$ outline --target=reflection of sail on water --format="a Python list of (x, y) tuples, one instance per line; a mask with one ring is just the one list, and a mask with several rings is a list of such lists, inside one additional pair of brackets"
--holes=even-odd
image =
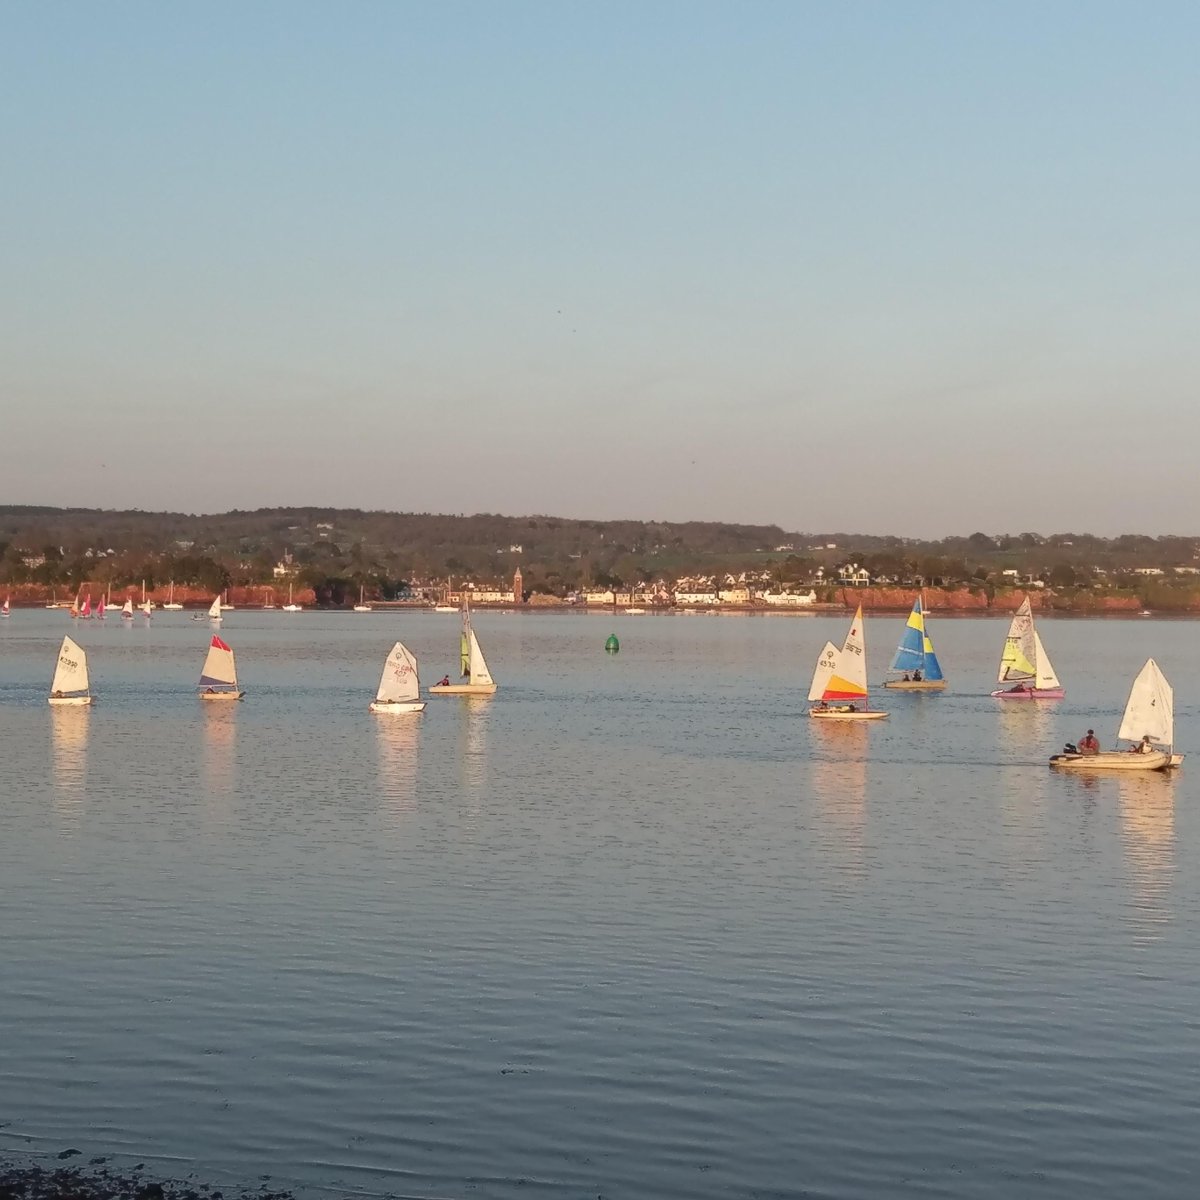
[(1001, 762), (1007, 763), (1036, 761), (1040, 765), (1044, 765), (1044, 750), (1053, 735), (1057, 718), (1053, 712), (1041, 706), (1031, 704), (1027, 705), (1003, 705), (996, 708), (999, 722), (999, 757)]
[(487, 785), (487, 729), (492, 700), (490, 696), (474, 696), (463, 699), (463, 716), (465, 727), (461, 757), (462, 783), (465, 791), (481, 792)]
[(814, 722), (811, 728), (816, 755), (811, 759), (810, 786), (814, 809), (814, 827), (822, 841), (823, 849), (822, 858), (837, 864), (840, 872), (856, 877), (865, 876), (865, 855), (867, 763), (870, 735), (862, 724)]
[(206, 791), (212, 796), (231, 797), (234, 789), (235, 771), (235, 756), (237, 725), (237, 705), (203, 705), (204, 725), (204, 767)]
[(397, 813), (406, 813), (416, 809), (416, 802), (421, 722), (417, 720), (389, 721), (378, 721), (375, 727), (376, 747), (378, 762), (378, 791), (385, 809)]
[(1169, 895), (1175, 871), (1174, 782), (1170, 775), (1138, 772), (1117, 777), (1122, 834), (1127, 877), (1130, 886), (1132, 911), (1130, 921), (1140, 940), (1158, 940), (1172, 917)]
[(78, 816), (86, 799), (88, 738), (90, 729), (90, 709), (86, 707), (54, 707), (50, 708), (54, 795), (55, 806), (64, 814)]

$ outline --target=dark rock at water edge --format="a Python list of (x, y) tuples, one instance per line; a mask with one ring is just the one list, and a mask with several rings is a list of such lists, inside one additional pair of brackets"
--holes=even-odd
[[(36, 1163), (22, 1163), (0, 1158), (0, 1200), (294, 1200), (293, 1194), (285, 1190), (272, 1190), (265, 1183), (254, 1189), (216, 1189), (191, 1180), (148, 1179), (142, 1172), (142, 1164), (123, 1172), (105, 1167), (103, 1158), (92, 1159), (88, 1166), (46, 1166)], [(56, 1157), (61, 1160), (77, 1156), (79, 1151), (69, 1149)]]

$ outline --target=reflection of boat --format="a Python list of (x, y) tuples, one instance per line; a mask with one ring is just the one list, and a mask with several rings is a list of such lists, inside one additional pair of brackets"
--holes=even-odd
[(417, 660), (402, 642), (397, 641), (386, 659), (375, 699), (368, 707), (371, 712), (385, 714), (419, 713), (425, 709), (426, 703), (419, 700), (419, 681)]
[(206, 791), (210, 794), (228, 794), (232, 789), (234, 770), (234, 754), (237, 726), (236, 710), (233, 706), (217, 704), (201, 706), (204, 713), (204, 762), (206, 781)]
[(1166, 901), (1175, 868), (1174, 787), (1160, 776), (1125, 775), (1118, 778), (1120, 820), (1125, 858), (1133, 894), (1134, 907), (1138, 910), (1139, 924), (1152, 927), (1164, 924), (1171, 917)]
[(813, 727), (812, 739), (817, 753), (810, 760), (810, 794), (814, 815), (820, 818), (814, 829), (822, 836), (822, 860), (828, 854), (846, 873), (857, 875), (863, 872), (867, 807), (866, 798), (868, 749), (870, 737), (862, 723), (844, 722), (818, 722)]
[(245, 694), (238, 685), (234, 652), (219, 636), (213, 635), (199, 681), (200, 698), (207, 701), (240, 700)]
[(48, 703), (57, 706), (84, 706), (92, 704), (86, 655), (82, 647), (66, 635), (60, 648)]
[(399, 812), (409, 811), (415, 807), (420, 740), (422, 721), (386, 721), (375, 723), (378, 766), (378, 793), (386, 802), (389, 809)]
[(462, 631), (460, 639), (460, 674), (467, 679), (467, 683), (440, 683), (429, 688), (430, 694), (486, 695), (494, 693), (498, 687), (492, 678), (470, 620), (469, 601), (464, 593), (462, 604)]
[(51, 732), (53, 779), (57, 794), (73, 806), (80, 804), (86, 795), (86, 776), (88, 741), (90, 726), (90, 709), (66, 707), (53, 709), (51, 713)]
[(863, 616), (861, 604), (856, 612), (841, 650), (828, 641), (818, 659), (809, 693), (809, 700), (818, 702), (818, 706), (809, 710), (810, 717), (837, 721), (882, 719), (888, 715), (885, 711), (869, 709)]
[(1182, 755), (1173, 755), (1173, 690), (1154, 660), (1149, 659), (1134, 680), (1118, 733), (1118, 740), (1133, 743), (1129, 751), (1101, 751), (1094, 753), (1081, 753), (1071, 750), (1051, 756), (1050, 765), (1062, 769), (1091, 771), (1098, 770), (1136, 771), (1163, 770), (1181, 764)]
[(945, 690), (946, 684), (941, 668), (929, 636), (921, 596), (915, 600), (890, 667), (890, 672), (903, 674), (903, 678), (886, 680), (883, 686), (888, 689), (901, 690)]
[(1030, 601), (1027, 595), (1011, 621), (998, 671), (997, 682), (1014, 684), (1009, 688), (992, 691), (991, 696), (1007, 699), (1061, 699), (1065, 694), (1034, 625)]

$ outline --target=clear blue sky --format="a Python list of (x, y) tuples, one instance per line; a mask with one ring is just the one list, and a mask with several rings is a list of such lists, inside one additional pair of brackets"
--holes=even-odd
[(932, 534), (984, 531), (1200, 532), (1196, 462), (1200, 439), (1200, 171), (1198, 161), (1200, 7), (1192, 3), (496, 3), (10, 3), (1, 7), (0, 501), (202, 511), (306, 503), (415, 510), (777, 522), (787, 528)]

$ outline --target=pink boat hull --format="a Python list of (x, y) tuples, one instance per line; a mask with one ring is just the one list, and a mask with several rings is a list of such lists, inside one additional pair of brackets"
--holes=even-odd
[(1050, 689), (1022, 688), (1018, 690), (1006, 689), (993, 691), (990, 695), (996, 698), (1015, 700), (1062, 699), (1065, 697), (1065, 690), (1061, 688)]

